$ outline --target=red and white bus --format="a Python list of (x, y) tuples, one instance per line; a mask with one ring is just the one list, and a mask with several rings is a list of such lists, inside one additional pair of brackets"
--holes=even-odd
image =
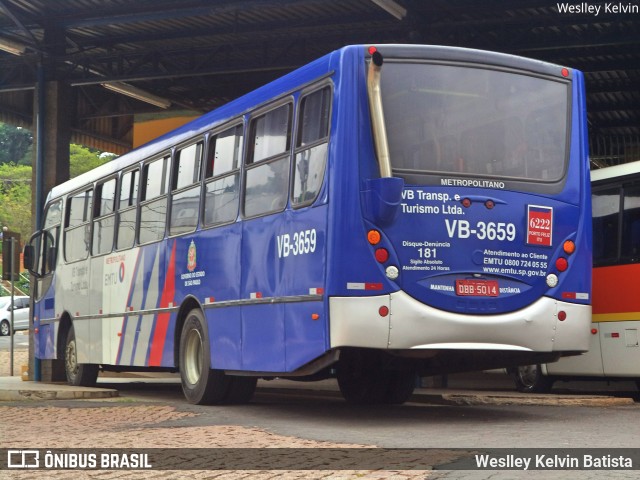
[(519, 367), (515, 375), (516, 386), (520, 391), (537, 392), (549, 391), (556, 380), (587, 379), (634, 380), (640, 389), (640, 290), (637, 280), (640, 276), (640, 161), (637, 161), (592, 171), (593, 260), (594, 264), (592, 279), (593, 308), (590, 347), (588, 352), (578, 356), (566, 357), (555, 363)]

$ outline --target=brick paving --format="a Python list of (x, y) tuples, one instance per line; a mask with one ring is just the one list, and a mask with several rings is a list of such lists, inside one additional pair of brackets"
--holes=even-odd
[[(122, 448), (126, 449), (161, 448), (283, 448), (309, 449), (311, 456), (319, 448), (355, 448), (369, 446), (316, 441), (279, 435), (257, 428), (223, 425), (184, 426), (179, 424), (182, 419), (198, 417), (198, 413), (179, 411), (175, 406), (128, 398), (116, 398), (108, 400), (63, 402), (54, 400), (44, 401), (0, 404), (0, 448), (22, 449), (87, 448)], [(255, 479), (259, 480), (282, 479), (358, 479), (362, 478), (400, 480), (428, 478), (429, 471), (368, 471), (344, 470), (270, 470), (266, 471), (220, 470), (173, 470), (169, 471), (95, 470), (74, 471), (70, 470), (6, 471), (0, 472), (0, 477), (10, 479), (32, 479), (51, 478), (63, 480), (89, 478), (94, 479), (183, 478), (229, 480)], [(433, 465), (455, 459), (454, 452), (433, 452)], [(8, 374), (8, 352), (0, 352), (0, 376)], [(16, 352), (17, 371), (26, 358), (26, 352)]]

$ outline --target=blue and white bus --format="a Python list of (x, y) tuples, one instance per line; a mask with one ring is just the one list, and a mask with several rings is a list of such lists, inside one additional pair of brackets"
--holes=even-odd
[(63, 361), (70, 384), (92, 385), (100, 370), (179, 370), (186, 399), (193, 403), (234, 403), (250, 401), (258, 378), (320, 379), (335, 375), (344, 397), (351, 402), (403, 403), (412, 393), (416, 376), (544, 362), (585, 351), (589, 345), (591, 248), (590, 205), (583, 75), (579, 71), (525, 58), (483, 51), (435, 46), (345, 46), (122, 157), (54, 188), (47, 198), (43, 224), (25, 249), (25, 262), (37, 279), (34, 320), (37, 358)]

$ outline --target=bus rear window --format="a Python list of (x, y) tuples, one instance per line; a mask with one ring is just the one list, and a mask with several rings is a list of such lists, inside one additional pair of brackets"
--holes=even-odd
[(559, 182), (566, 172), (569, 82), (505, 71), (463, 66), (417, 63), (402, 63), (388, 62), (383, 66), (381, 85), (386, 126), (394, 175), (402, 177), (411, 183), (421, 183), (420, 176), (425, 174), (475, 176), (545, 182)]

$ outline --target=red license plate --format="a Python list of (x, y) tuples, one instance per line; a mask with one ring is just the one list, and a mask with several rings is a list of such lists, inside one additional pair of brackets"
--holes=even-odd
[(493, 280), (482, 280), (466, 279), (464, 280), (456, 280), (456, 294), (460, 296), (478, 296), (497, 297), (499, 294), (499, 286), (497, 281)]

